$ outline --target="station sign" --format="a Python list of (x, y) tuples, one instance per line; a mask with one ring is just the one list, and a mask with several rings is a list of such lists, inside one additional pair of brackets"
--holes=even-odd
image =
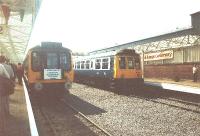
[(62, 79), (61, 69), (44, 69), (44, 79), (48, 80), (53, 79)]
[(148, 53), (144, 54), (144, 61), (150, 61), (159, 60), (168, 59), (172, 59), (173, 57), (173, 50), (167, 50), (163, 51), (151, 53)]

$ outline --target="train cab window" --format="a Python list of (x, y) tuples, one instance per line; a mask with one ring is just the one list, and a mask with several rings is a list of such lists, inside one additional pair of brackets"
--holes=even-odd
[(42, 65), (41, 61), (42, 61), (41, 55), (37, 52), (32, 52), (32, 67), (33, 71), (40, 71), (42, 69)]
[(127, 57), (128, 70), (129, 69), (134, 69), (135, 63), (134, 65), (135, 61), (133, 57)]
[(125, 57), (120, 57), (119, 60), (119, 65), (120, 69), (126, 69), (126, 62)]
[(77, 69), (80, 69), (80, 61), (78, 61), (77, 64)]
[(135, 65), (136, 69), (140, 69), (140, 58), (136, 58), (135, 61)]
[(102, 59), (102, 69), (108, 69), (108, 58), (104, 59)]
[(70, 54), (62, 53), (60, 53), (60, 68), (66, 70), (70, 70), (71, 68), (71, 59)]
[(84, 69), (85, 61), (81, 61), (81, 69)]
[(85, 64), (85, 68), (88, 69), (89, 69), (90, 63), (90, 61), (88, 59)]
[(95, 62), (95, 69), (100, 69), (101, 67), (101, 59), (96, 59)]
[(47, 53), (47, 68), (50, 69), (58, 69), (59, 68), (58, 61), (58, 55), (55, 53)]

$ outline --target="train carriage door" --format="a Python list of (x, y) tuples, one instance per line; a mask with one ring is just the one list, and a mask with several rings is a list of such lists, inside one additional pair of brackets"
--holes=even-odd
[(125, 77), (125, 73), (124, 73), (126, 69), (127, 65), (126, 64), (126, 57), (124, 56), (119, 56), (117, 60), (118, 60), (118, 61), (117, 65), (118, 63), (117, 67), (118, 66), (116, 70), (116, 78), (124, 78)]

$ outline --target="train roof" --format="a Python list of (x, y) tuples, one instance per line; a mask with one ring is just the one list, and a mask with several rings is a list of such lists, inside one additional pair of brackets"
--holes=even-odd
[(62, 43), (50, 42), (42, 42), (42, 44), (40, 45), (38, 45), (28, 50), (32, 51), (35, 50), (36, 51), (40, 50), (44, 50), (48, 49), (49, 50), (53, 50), (58, 49), (59, 51), (59, 49), (71, 52), (71, 50), (67, 48), (62, 46)]
[(119, 55), (133, 55), (137, 54), (134, 49), (122, 49), (124, 50), (120, 50), (114, 51), (116, 50), (107, 52), (92, 54), (91, 56), (91, 54), (84, 56), (74, 56), (74, 59), (77, 60), (85, 60), (93, 58), (99, 58), (112, 56)]

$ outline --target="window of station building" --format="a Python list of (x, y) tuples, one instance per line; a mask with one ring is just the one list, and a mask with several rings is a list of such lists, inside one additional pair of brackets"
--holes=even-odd
[(36, 52), (32, 52), (32, 67), (33, 71), (38, 71), (42, 70), (42, 62), (41, 64), (42, 60), (40, 53)]
[(77, 64), (77, 69), (80, 69), (80, 61), (78, 61)]
[(134, 69), (135, 65), (135, 61), (133, 57), (127, 57), (128, 70), (129, 69)]
[(81, 69), (84, 69), (85, 61), (81, 61)]
[(120, 69), (126, 69), (126, 62), (125, 57), (120, 57), (119, 60), (119, 65)]
[(101, 59), (96, 59), (95, 62), (95, 69), (101, 69)]
[(102, 60), (102, 69), (108, 69), (108, 68), (109, 64), (108, 66), (109, 62), (108, 64), (109, 59), (107, 58), (103, 59)]
[(85, 64), (85, 68), (88, 69), (89, 69), (90, 65), (90, 61), (88, 59)]

